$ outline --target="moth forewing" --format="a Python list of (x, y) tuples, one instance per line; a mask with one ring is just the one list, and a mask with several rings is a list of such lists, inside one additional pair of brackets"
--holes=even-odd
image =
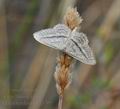
[(87, 58), (86, 59), (87, 63), (92, 65), (96, 64), (96, 61), (93, 54), (92, 49), (88, 46), (90, 45), (85, 45), (81, 47), (84, 52), (85, 53)]
[[(68, 54), (73, 57), (77, 60), (82, 62), (86, 64), (94, 65), (96, 62), (94, 58), (93, 54), (90, 48), (88, 47), (90, 46), (88, 46), (84, 48), (79, 47), (74, 41), (70, 41), (69, 43), (71, 43), (67, 45), (66, 50), (67, 54)], [(89, 51), (89, 54), (86, 54), (87, 51)]]
[(49, 38), (50, 37), (51, 39), (52, 36), (56, 36), (56, 34), (55, 30), (50, 28), (51, 29), (44, 29), (34, 33), (35, 34), (33, 34), (35, 39), (38, 41), (39, 41), (44, 38)]
[[(47, 32), (44, 34), (43, 35), (43, 30), (41, 30), (42, 31), (39, 31), (33, 34), (33, 35), (35, 39), (36, 40), (42, 44), (55, 49), (59, 49), (57, 47), (52, 44), (51, 45), (51, 40), (48, 38), (52, 36), (51, 35), (46, 33), (49, 33)], [(46, 31), (48, 30), (44, 30), (45, 31)], [(53, 34), (53, 33), (52, 32), (52, 34)], [(45, 36), (46, 36), (46, 37), (45, 38)]]
[(53, 29), (57, 30), (56, 31), (56, 32), (68, 37), (68, 34), (71, 32), (70, 28), (69, 28), (64, 24), (59, 24), (55, 25)]
[(33, 34), (35, 39), (39, 42), (47, 46), (51, 47), (55, 49), (63, 50), (63, 49), (65, 45), (64, 44), (68, 36), (67, 37), (69, 30), (63, 29), (65, 28), (60, 28), (60, 27), (56, 25), (58, 27), (56, 28), (45, 29), (37, 32)]
[(83, 32), (72, 31), (73, 41), (74, 39), (77, 43), (78, 41), (78, 44), (85, 45), (87, 45), (89, 41), (88, 40), (86, 34), (82, 33)]
[(66, 50), (69, 54), (70, 55), (76, 59), (86, 64), (89, 64), (94, 65), (96, 62), (93, 55), (92, 51), (88, 44), (88, 40), (85, 34), (84, 33), (80, 33), (75, 31), (72, 31), (72, 33), (71, 44), (68, 44), (68, 46)]

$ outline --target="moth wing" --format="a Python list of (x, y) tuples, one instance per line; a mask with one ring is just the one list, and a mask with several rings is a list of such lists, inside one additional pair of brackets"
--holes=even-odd
[(89, 47), (87, 38), (84, 33), (80, 33), (76, 32), (77, 33), (72, 34), (73, 36), (71, 40), (70, 40), (66, 49), (66, 52), (73, 57), (78, 60), (86, 64), (88, 64), (92, 65), (96, 64), (96, 62), (94, 58), (93, 53), (90, 47)]
[(84, 33), (75, 31), (72, 31), (72, 36), (73, 40), (74, 40), (80, 45), (88, 45), (89, 42), (87, 37)]
[(55, 27), (47, 29), (42, 30), (37, 32), (33, 34), (35, 39), (39, 42), (47, 46), (57, 49), (63, 50), (65, 45), (66, 39), (67, 41), (68, 33), (70, 32), (68, 28), (65, 28), (67, 27), (61, 24), (56, 25)]
[(64, 24), (58, 24), (54, 26), (54, 29), (59, 32), (59, 31), (63, 33), (61, 34), (69, 34), (67, 33), (71, 32), (70, 28), (68, 27)]

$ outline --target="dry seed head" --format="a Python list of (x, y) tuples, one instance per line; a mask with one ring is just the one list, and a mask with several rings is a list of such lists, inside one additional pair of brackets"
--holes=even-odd
[[(72, 76), (70, 70), (71, 69), (72, 57), (71, 57), (68, 55), (64, 53), (62, 53), (57, 59), (58, 61), (54, 75), (56, 81), (56, 85), (57, 91), (59, 95), (59, 100), (58, 109), (61, 109), (62, 107), (63, 96), (62, 99), (61, 100), (61, 95), (62, 97), (65, 89), (68, 88), (71, 82), (71, 78)], [(81, 22), (82, 22), (82, 19), (77, 11), (77, 9), (75, 8), (69, 8), (64, 17), (64, 23), (72, 30), (77, 27), (77, 28), (79, 27)]]
[(56, 85), (58, 94), (61, 95), (63, 92), (69, 85), (71, 81), (71, 77), (70, 68), (72, 60), (72, 58), (65, 54), (61, 55), (58, 57), (58, 63), (56, 67), (56, 71), (54, 75), (55, 79), (57, 83)]
[(83, 20), (80, 16), (79, 13), (78, 13), (76, 8), (68, 8), (68, 9), (64, 17), (64, 21), (67, 26), (72, 30), (76, 27), (79, 27)]
[(58, 78), (59, 82), (57, 83), (62, 87), (60, 88), (64, 90), (66, 87), (68, 83), (69, 79), (69, 75), (67, 74), (68, 72), (68, 68), (67, 70), (64, 66), (61, 71), (60, 73), (59, 71), (59, 77)]

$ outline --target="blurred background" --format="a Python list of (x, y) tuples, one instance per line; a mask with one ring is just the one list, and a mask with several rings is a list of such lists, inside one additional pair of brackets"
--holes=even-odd
[(94, 52), (97, 62), (95, 66), (86, 65), (76, 61), (73, 71), (73, 77), (71, 85), (65, 92), (64, 105), (64, 109), (120, 109), (120, 0), (0, 0), (0, 109), (57, 109), (58, 97), (56, 90), (54, 77), (53, 76), (55, 70), (56, 64), (56, 58), (58, 51), (47, 47), (35, 41), (33, 37), (33, 33), (41, 29), (51, 27), (58, 23), (61, 23), (66, 10), (69, 6), (73, 6), (77, 7), (78, 11), (84, 20), (81, 26), (81, 30), (87, 34), (90, 44), (90, 45)]

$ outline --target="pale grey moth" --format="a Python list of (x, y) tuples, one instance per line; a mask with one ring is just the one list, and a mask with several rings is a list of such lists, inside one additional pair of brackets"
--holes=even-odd
[(46, 29), (44, 29), (40, 31), (36, 32), (33, 34), (35, 39), (39, 42), (47, 46), (51, 47), (55, 49), (60, 50), (64, 52), (74, 58), (86, 64), (88, 64), (92, 65), (96, 64), (96, 62), (91, 49), (88, 44), (88, 40), (86, 35), (85, 34), (81, 32), (77, 32), (76, 28), (72, 31), (70, 28), (63, 24), (58, 24), (52, 28)]

